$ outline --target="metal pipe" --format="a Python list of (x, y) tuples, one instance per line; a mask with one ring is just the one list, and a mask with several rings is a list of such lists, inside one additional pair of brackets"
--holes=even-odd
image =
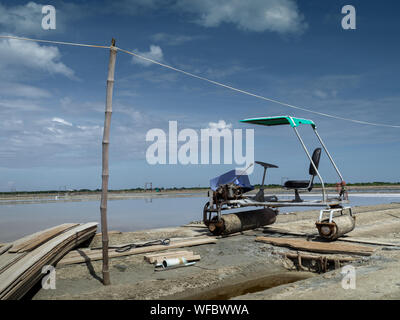
[(314, 127), (313, 129), (317, 137), (321, 144), (328, 156), (331, 162), (335, 169), (341, 180), (341, 182), (344, 181), (343, 176), (341, 174), (334, 161), (330, 154), (321, 138), (318, 133), (316, 129)]
[(296, 127), (293, 127), (293, 128), (307, 155), (311, 163), (319, 178), (322, 185), (322, 189), (323, 201), (324, 203), (326, 200), (326, 196), (324, 182), (321, 176), (312, 159), (306, 147), (297, 130)]
[(265, 179), (267, 168), (264, 168), (263, 179), (262, 180), (262, 184), (260, 189), (263, 190), (264, 190), (264, 185)]
[(155, 270), (158, 271), (175, 268), (182, 267), (190, 266), (195, 264), (195, 262), (188, 262), (186, 258), (182, 257), (180, 258), (176, 258), (164, 259), (162, 263), (161, 264), (157, 264)]

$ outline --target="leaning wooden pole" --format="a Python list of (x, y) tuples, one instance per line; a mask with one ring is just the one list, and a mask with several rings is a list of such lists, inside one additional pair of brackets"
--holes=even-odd
[(115, 67), (117, 50), (115, 46), (115, 39), (112, 39), (112, 43), (110, 49), (110, 55), (108, 69), (106, 100), (105, 116), (102, 146), (102, 189), (100, 210), (101, 214), (102, 249), (103, 261), (102, 273), (103, 275), (103, 285), (110, 285), (109, 265), (108, 244), (109, 246), (107, 217), (107, 198), (109, 174), (109, 143), (112, 107), (112, 102), (114, 79)]

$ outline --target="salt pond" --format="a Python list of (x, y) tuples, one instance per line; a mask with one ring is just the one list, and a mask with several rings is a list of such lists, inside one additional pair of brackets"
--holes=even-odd
[[(156, 197), (150, 198), (119, 200), (108, 201), (108, 214), (109, 230), (130, 231), (164, 227), (179, 226), (202, 218), (202, 211), (207, 198), (193, 196), (195, 197), (169, 198), (160, 198)], [(81, 222), (100, 221), (99, 201), (61, 202), (51, 203), (21, 204), (0, 204), (0, 242), (7, 242), (49, 227), (68, 222)], [(390, 193), (386, 189), (385, 193), (365, 192), (355, 192), (350, 195), (351, 206), (360, 206), (400, 202), (400, 193)], [(316, 209), (307, 207), (297, 208), (283, 208), (279, 211), (283, 213), (298, 210), (305, 210)], [(301, 195), (306, 199), (317, 199), (315, 194)], [(288, 194), (276, 195), (281, 199), (288, 198)]]

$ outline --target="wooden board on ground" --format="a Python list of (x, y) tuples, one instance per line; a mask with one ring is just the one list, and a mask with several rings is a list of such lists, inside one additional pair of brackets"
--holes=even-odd
[[(125, 252), (117, 252), (114, 250), (109, 250), (109, 256), (110, 258), (126, 256), (145, 253), (152, 252), (161, 251), (176, 248), (188, 247), (193, 246), (216, 243), (218, 240), (212, 237), (205, 238), (199, 238), (191, 240), (175, 241), (171, 241), (169, 245), (157, 245), (135, 248)], [(67, 254), (57, 265), (58, 266), (73, 264), (78, 263), (83, 263), (102, 259), (102, 252), (95, 250), (87, 250), (83, 251), (79, 250), (74, 250)]]
[[(385, 246), (400, 246), (400, 243), (388, 242), (382, 241), (378, 239), (363, 239), (349, 236), (345, 235), (336, 240), (336, 241), (340, 241), (357, 243), (361, 243), (374, 245)], [(268, 227), (264, 227), (264, 232), (276, 233), (288, 235), (299, 236), (318, 236), (318, 233), (316, 233), (308, 234), (303, 232), (293, 231), (286, 229), (281, 228), (277, 227), (269, 226)]]
[[(110, 230), (109, 232), (108, 230), (108, 235), (117, 234), (122, 234), (122, 232), (117, 230)], [(96, 237), (101, 237), (102, 235), (101, 231), (100, 233), (96, 233)]]
[(0, 274), (0, 299), (20, 299), (36, 282), (40, 280), (43, 275), (41, 272), (44, 265), (53, 265), (65, 255), (70, 250), (94, 235), (97, 229), (97, 223), (87, 223), (75, 227), (53, 238), (32, 251), (25, 253), (21, 253), (22, 257), (10, 267)]
[(160, 265), (158, 264), (162, 264), (164, 260), (169, 259), (180, 258), (184, 258), (187, 262), (191, 262), (200, 260), (201, 259), (200, 255), (195, 255), (191, 254), (193, 255), (189, 255), (181, 256), (183, 255), (175, 256), (159, 257), (154, 260), (151, 262), (149, 263)]
[(11, 253), (23, 252), (30, 251), (51, 239), (60, 234), (78, 225), (77, 223), (68, 223), (59, 225), (33, 234), (25, 237), (13, 242), (13, 247), (8, 251)]
[(144, 258), (146, 261), (152, 264), (154, 263), (157, 264), (162, 263), (162, 261), (166, 259), (179, 258), (185, 258), (188, 262), (200, 260), (200, 255), (194, 255), (193, 251), (170, 251), (172, 252), (167, 252), (155, 254), (145, 255)]
[(193, 256), (193, 251), (168, 251), (166, 252), (159, 253), (153, 254), (148, 254), (144, 256), (144, 258), (147, 262), (154, 263), (154, 262), (156, 258), (172, 256), (177, 256), (181, 255), (182, 256), (186, 254), (187, 255), (192, 254)]
[(0, 273), (1, 273), (12, 265), (25, 255), (25, 253), (11, 253), (7, 252), (1, 255), (0, 256)]
[(352, 242), (357, 243), (361, 243), (374, 245), (385, 246), (400, 246), (400, 243), (395, 243), (382, 241), (378, 239), (365, 239), (350, 237), (342, 237), (338, 239), (337, 240), (337, 241)]
[(0, 248), (0, 255), (1, 255), (9, 250), (13, 245), (11, 244), (3, 244)]
[(313, 252), (326, 253), (340, 253), (360, 255), (368, 256), (372, 254), (376, 249), (370, 247), (350, 244), (346, 244), (335, 242), (328, 242), (308, 241), (303, 239), (295, 238), (285, 238), (263, 237), (256, 237), (255, 241), (268, 243), (273, 245), (287, 247), (298, 250), (309, 251)]
[(318, 232), (310, 234), (304, 233), (305, 232), (294, 231), (277, 227), (272, 226), (268, 226), (263, 228), (264, 230), (264, 232), (275, 233), (283, 234), (287, 235), (302, 236), (317, 235), (318, 233)]

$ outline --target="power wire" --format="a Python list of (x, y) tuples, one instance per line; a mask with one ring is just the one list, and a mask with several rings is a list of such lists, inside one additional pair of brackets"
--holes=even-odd
[[(393, 125), (364, 121), (348, 118), (333, 115), (312, 110), (290, 104), (273, 99), (260, 95), (224, 84), (198, 75), (179, 69), (152, 59), (130, 51), (117, 47), (116, 48), (117, 50), (136, 57), (158, 65), (163, 67), (188, 76), (199, 79), (218, 86), (237, 92), (260, 99), (291, 108), (315, 114), (322, 116), (340, 120), (347, 121), (360, 124), (384, 127), (396, 128), (400, 128), (400, 125)], [(110, 49), (110, 46), (106, 46), (87, 44), (57, 41), (26, 38), (11, 36), (1, 36), (0, 34), (0, 38), (39, 42), (66, 45), (85, 47), (89, 47)]]
[(13, 36), (10, 36), (0, 35), (0, 38), (9, 39), (21, 40), (28, 41), (38, 42), (49, 43), (65, 45), (76, 46), (85, 47), (104, 48), (110, 48), (110, 46), (105, 46), (88, 44), (74, 43), (70, 42), (66, 42), (47, 40), (35, 39), (29, 38), (25, 38)]
[(274, 99), (269, 98), (237, 88), (197, 75), (162, 63), (146, 57), (140, 55), (124, 49), (118, 48), (118, 50), (131, 55), (145, 60), (161, 66), (186, 75), (202, 80), (206, 81), (215, 85), (223, 87), (237, 92), (258, 98), (264, 100), (285, 106), (323, 116), (341, 120), (354, 122), (356, 123), (377, 126), (382, 126), (396, 128), (400, 128), (400, 125), (392, 125), (377, 123), (375, 123), (353, 119), (341, 117), (324, 113), (311, 110), (279, 101)]

